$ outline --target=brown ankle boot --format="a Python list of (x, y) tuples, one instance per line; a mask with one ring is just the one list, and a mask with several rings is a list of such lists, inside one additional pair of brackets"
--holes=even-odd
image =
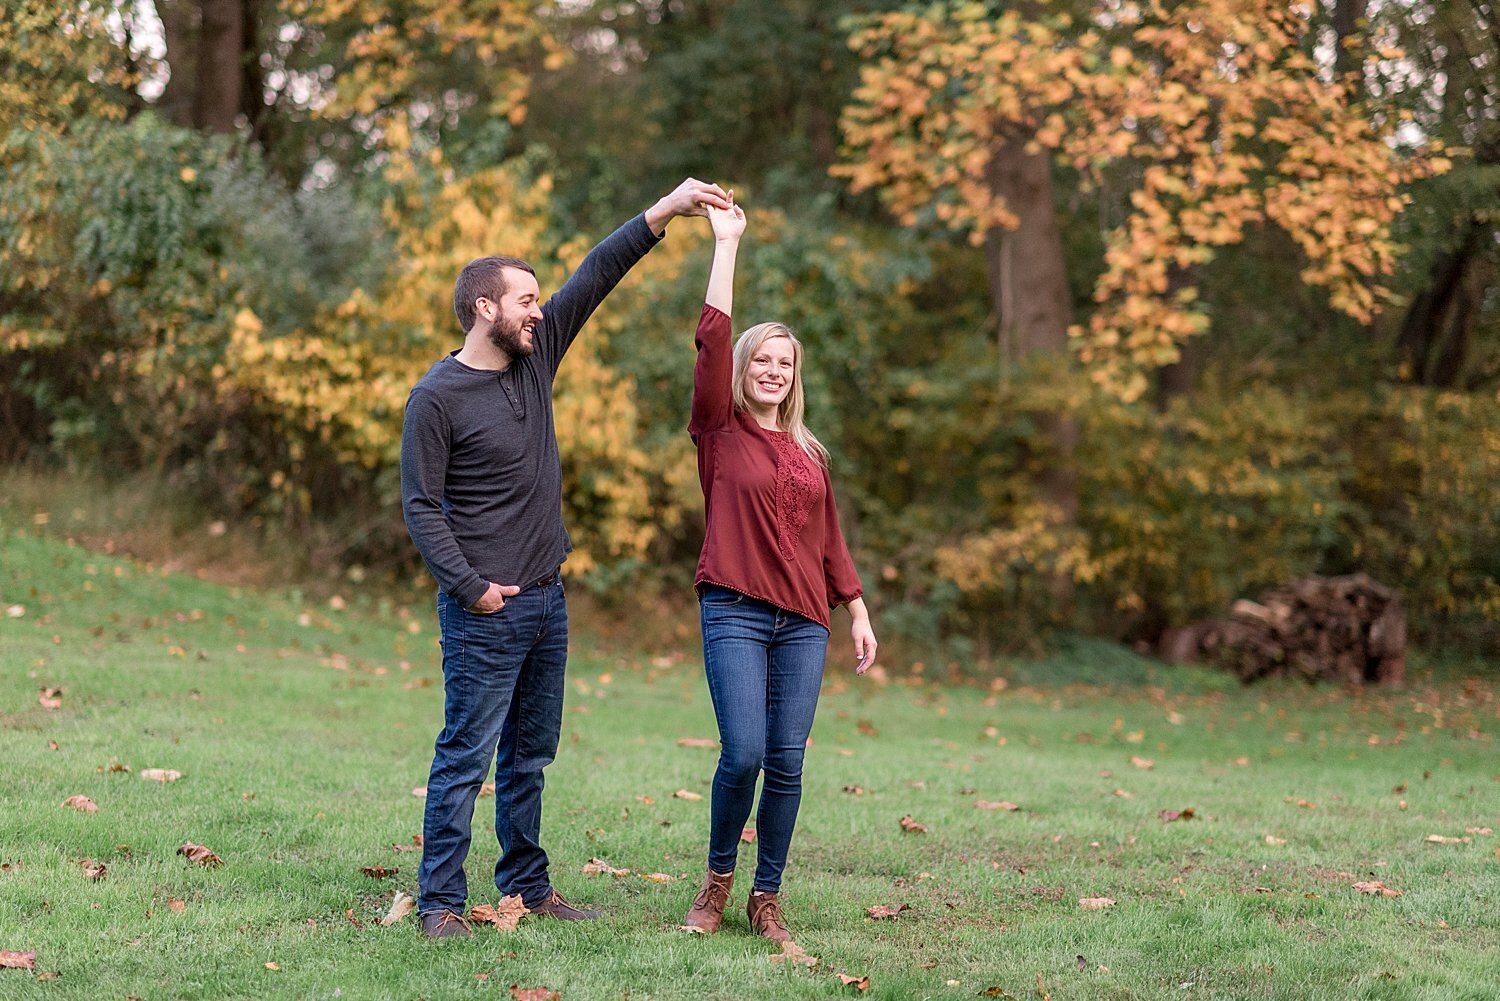
[(706, 874), (703, 884), (683, 922), (683, 928), (707, 934), (716, 932), (720, 927), (725, 909), (729, 902), (734, 873), (718, 874), (710, 869)]
[(779, 943), (790, 942), (792, 938), (782, 917), (778, 893), (766, 893), (752, 892), (747, 901), (747, 914), (752, 932)]

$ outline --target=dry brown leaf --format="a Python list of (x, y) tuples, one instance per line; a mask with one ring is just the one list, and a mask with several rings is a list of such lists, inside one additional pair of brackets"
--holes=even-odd
[(926, 833), (928, 830), (927, 826), (916, 821), (909, 815), (904, 815), (899, 822), (902, 830), (907, 833)]
[(1287, 839), (1281, 838), (1271, 835), (1266, 835), (1264, 840), (1269, 845), (1282, 845), (1287, 843)]
[(691, 748), (715, 748), (719, 746), (719, 741), (708, 738), (685, 737), (677, 739), (676, 744), (679, 746)]
[(1123, 789), (1118, 789), (1113, 790), (1113, 795), (1123, 798), (1133, 798), (1133, 794)]
[(1140, 769), (1152, 769), (1155, 763), (1154, 760), (1138, 756), (1131, 756), (1129, 760), (1132, 765)]
[(1493, 830), (1489, 827), (1465, 827), (1465, 833), (1473, 835), (1489, 835), (1493, 834)]
[(631, 869), (616, 868), (597, 858), (591, 858), (590, 862), (582, 866), (581, 873), (586, 876), (608, 875), (614, 877), (621, 877), (631, 874)]
[(904, 912), (912, 909), (907, 903), (902, 902), (894, 905), (875, 905), (867, 908), (867, 913), (870, 918), (878, 920), (883, 919), (892, 919)]
[(427, 794), (427, 786), (420, 786), (412, 789), (411, 792), (412, 797), (425, 798)]
[(987, 810), (1017, 811), (1021, 808), (1016, 804), (1006, 801), (993, 802), (984, 800), (977, 800), (974, 806), (978, 809)]
[(389, 927), (402, 920), (416, 908), (416, 899), (403, 891), (396, 891), (390, 909), (378, 922), (382, 926)]
[(545, 986), (528, 988), (521, 988), (517, 985), (511, 985), (510, 991), (513, 1001), (560, 1001), (562, 996), (560, 992)]
[(223, 860), (207, 847), (189, 842), (185, 842), (177, 851), (177, 854), (182, 855), (192, 862), (208, 867), (216, 867), (224, 865)]
[(640, 878), (660, 884), (666, 884), (673, 881), (675, 877), (662, 873), (651, 873), (647, 874), (640, 874)]
[(496, 785), (492, 782), (486, 782), (481, 785), (479, 797), (493, 796), (496, 792)]
[(842, 792), (854, 795), (864, 795), (865, 791), (863, 788), (856, 785), (846, 785), (842, 787)]
[(855, 987), (858, 991), (862, 993), (868, 990), (870, 985), (870, 981), (868, 976), (857, 977), (842, 973), (837, 975), (840, 980), (842, 985)]
[(1402, 895), (1402, 891), (1387, 887), (1383, 882), (1377, 881), (1368, 881), (1353, 883), (1353, 889), (1361, 893), (1393, 897)]
[(745, 843), (755, 843), (757, 836), (757, 829), (753, 827), (745, 827), (741, 834), (740, 840)]
[(39, 974), (35, 979), (39, 982), (48, 982), (61, 978), (61, 971), (45, 971)]
[(703, 795), (686, 790), (679, 790), (673, 793), (673, 797), (688, 800), (703, 800)]
[(275, 972), (279, 972), (281, 968), (280, 968), (279, 964), (273, 961), (269, 961), (264, 964), (265, 969)]
[(1188, 821), (1196, 818), (1193, 808), (1186, 808), (1182, 810), (1160, 810), (1158, 815), (1163, 821), (1168, 823), (1174, 821)]
[(878, 734), (877, 730), (869, 720), (862, 719), (857, 721), (857, 730), (860, 734), (868, 736), (874, 736)]
[(1105, 897), (1096, 897), (1092, 898), (1080, 898), (1079, 904), (1082, 909), (1089, 910), (1103, 909), (1115, 906), (1116, 902), (1114, 899)]
[(108, 770), (111, 773), (117, 773), (121, 772), (128, 773), (132, 771), (131, 766), (121, 763), (116, 762), (111, 764)]
[(35, 950), (29, 951), (14, 951), (0, 950), (0, 968), (11, 969), (34, 970), (36, 954)]
[(48, 739), (48, 746), (49, 750), (54, 751), (58, 751), (60, 748), (57, 741)]
[(636, 796), (636, 800), (648, 806), (654, 805), (655, 801), (654, 798), (648, 795)]
[(186, 906), (185, 901), (178, 899), (169, 899), (167, 903), (169, 910), (176, 912), (181, 912), (185, 910)]
[(38, 698), (39, 705), (50, 711), (59, 709), (61, 705), (62, 688), (42, 687)]
[(484, 904), (477, 905), (470, 910), (469, 917), (472, 921), (492, 924), (498, 929), (504, 931), (512, 931), (516, 929), (521, 918), (529, 912), (519, 895), (503, 896), (496, 906)]
[(67, 807), (71, 807), (87, 813), (95, 813), (99, 809), (96, 803), (88, 797), (83, 795), (73, 795), (66, 798), (61, 805)]
[(361, 872), (368, 877), (376, 879), (385, 879), (397, 874), (401, 871), (398, 867), (393, 867), (389, 868), (379, 865), (374, 866), (366, 866), (361, 868)]
[(107, 869), (104, 863), (97, 863), (89, 859), (80, 859), (77, 863), (83, 868), (84, 874), (88, 879), (98, 881), (107, 877)]
[(782, 942), (782, 952), (767, 957), (772, 964), (788, 963), (794, 965), (804, 966), (810, 969), (816, 967), (819, 961), (818, 957), (809, 955), (798, 945), (793, 941)]
[(148, 768), (142, 770), (139, 774), (140, 779), (162, 782), (174, 782), (182, 777), (182, 773), (175, 770), (156, 768)]
[(1450, 844), (1471, 843), (1473, 838), (1467, 837), (1457, 837), (1445, 836), (1434, 834), (1430, 834), (1424, 838), (1424, 842), (1442, 844)]

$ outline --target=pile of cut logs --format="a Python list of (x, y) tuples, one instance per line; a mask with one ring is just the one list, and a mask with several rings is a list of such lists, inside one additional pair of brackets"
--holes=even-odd
[(1236, 600), (1227, 618), (1212, 619), (1165, 633), (1158, 648), (1163, 658), (1174, 662), (1200, 660), (1222, 665), (1245, 681), (1282, 676), (1359, 686), (1368, 683), (1399, 686), (1405, 678), (1406, 616), (1399, 592), (1361, 574), (1339, 577), (1307, 577), (1264, 592), (1258, 601)]

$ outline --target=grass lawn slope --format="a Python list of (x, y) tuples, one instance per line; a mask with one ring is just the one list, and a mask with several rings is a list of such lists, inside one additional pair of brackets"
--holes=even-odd
[[(424, 782), (443, 701), (433, 613), (347, 599), (307, 608), (296, 595), (242, 592), (13, 529), (0, 540), (0, 951), (34, 954), (34, 969), (0, 969), (0, 998), (511, 998), (511, 988), (551, 988), (565, 999), (930, 998), (1283, 998), (1496, 999), (1500, 992), (1500, 767), (1494, 667), (1415, 664), (1406, 691), (1360, 693), (1275, 685), (1244, 689), (1204, 669), (1170, 669), (1085, 643), (1045, 663), (1017, 664), (999, 691), (875, 682), (831, 666), (807, 761), (802, 815), (784, 892), (789, 923), (817, 967), (770, 962), (771, 948), (746, 934), (743, 884), (722, 934), (697, 938), (675, 930), (702, 873), (714, 748), (678, 742), (716, 733), (696, 650), (601, 656), (576, 637), (561, 750), (548, 775), (544, 832), (559, 889), (608, 915), (588, 925), (525, 921), (513, 933), (482, 927), (471, 941), (427, 943), (412, 918), (380, 926), (396, 890), (414, 894)], [(471, 903), (495, 903), (492, 797), (480, 799), (469, 871)], [(206, 868), (177, 853), (187, 841), (208, 847), (224, 864)], [(592, 857), (632, 872), (615, 878), (581, 873)], [(181, 773), (173, 782), (149, 778), (148, 768)], [(96, 811), (63, 805), (86, 796)]]

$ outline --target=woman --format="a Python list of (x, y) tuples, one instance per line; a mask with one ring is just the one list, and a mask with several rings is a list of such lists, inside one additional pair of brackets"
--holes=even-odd
[(764, 322), (745, 331), (731, 352), (730, 338), (733, 276), (738, 244), (747, 223), (742, 209), (733, 205), (729, 210), (708, 209), (716, 243), (706, 299), (699, 323), (691, 423), (706, 511), (706, 537), (694, 583), (700, 598), (706, 672), (722, 745), (712, 790), (708, 872), (683, 926), (704, 933), (717, 931), (730, 895), (739, 844), (761, 770), (765, 775), (756, 824), (758, 862), (746, 912), (753, 932), (778, 942), (790, 941), (778, 895), (801, 796), (801, 768), (817, 702), (828, 641), (830, 609), (847, 604), (858, 674), (873, 662), (877, 648), (858, 577), (841, 534), (827, 467), (827, 452), (803, 423), (802, 346), (784, 325)]

